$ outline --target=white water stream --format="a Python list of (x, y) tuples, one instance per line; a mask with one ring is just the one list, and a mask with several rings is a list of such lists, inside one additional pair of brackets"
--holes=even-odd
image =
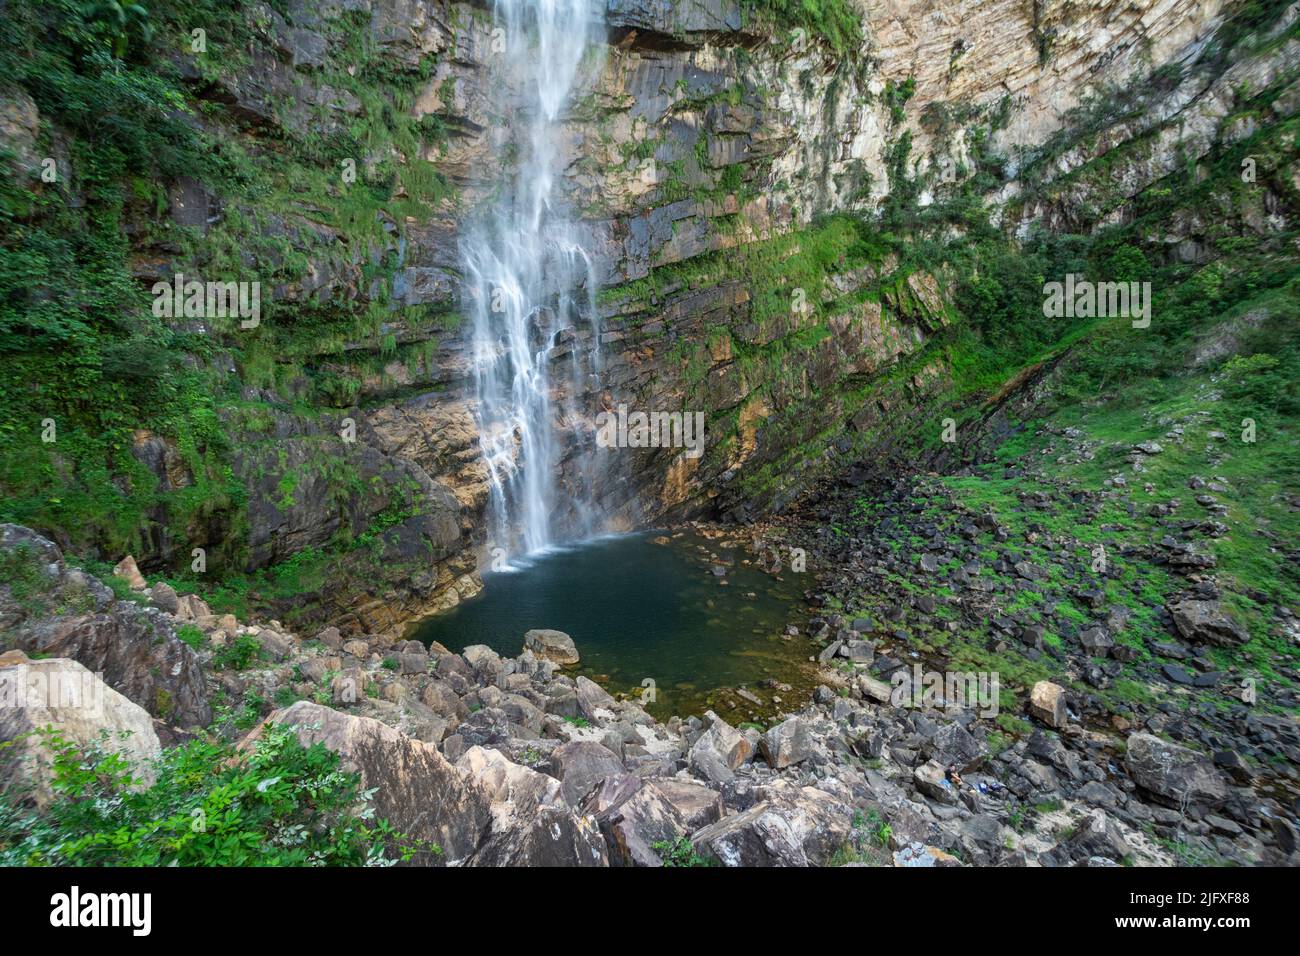
[(556, 193), (563, 149), (559, 118), (572, 98), (589, 51), (598, 52), (603, 5), (596, 0), (496, 0), (494, 22), (505, 49), (490, 59), (505, 121), (499, 135), (502, 167), (509, 167), (508, 155), (518, 156), (518, 171), (504, 183), (490, 213), (466, 234), (461, 247), (470, 317), (480, 445), (489, 473), (489, 545), (512, 556), (543, 550), (560, 535), (583, 536), (596, 530), (588, 473), (561, 489), (559, 424), (576, 419), (576, 409), (556, 406), (554, 375), (572, 375), (571, 387), (560, 390), (569, 405), (580, 390), (580, 378), (598, 362), (598, 330), (593, 327), (588, 355), (583, 353), (576, 331), (583, 322), (595, 323), (595, 280), (591, 259)]

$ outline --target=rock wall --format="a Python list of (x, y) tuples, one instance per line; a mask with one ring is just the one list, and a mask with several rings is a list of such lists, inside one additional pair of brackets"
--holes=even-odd
[[(619, 407), (706, 414), (706, 451), (696, 459), (677, 449), (626, 449), (598, 458), (594, 494), (615, 528), (698, 515), (750, 518), (793, 501), (810, 478), (945, 387), (946, 365), (925, 345), (956, 318), (942, 264), (903, 262), (870, 228), (827, 216), (872, 217), (900, 174), (915, 176), (923, 205), (964, 180), (976, 163), (975, 130), (991, 133), (977, 149), (1001, 157), (1006, 175), (995, 198), (1009, 228), (1037, 222), (1083, 228), (1123, 214), (1123, 202), (1183, 158), (1188, 141), (1203, 154), (1231, 111), (1234, 85), (1277, 77), (1297, 58), (1294, 41), (1232, 71), (1199, 69), (1226, 9), (1218, 0), (1070, 3), (1045, 0), (873, 0), (857, 3), (864, 39), (856, 57), (838, 56), (809, 32), (770, 25), (736, 0), (607, 0), (607, 43), (583, 63), (583, 82), (563, 122), (564, 198), (585, 227), (599, 280), (597, 322), (554, 350), (553, 361), (568, 362), (599, 337), (600, 365), (553, 378), (579, 414), (561, 422), (563, 484), (579, 485), (598, 413)], [(385, 630), (473, 593), (484, 552), (485, 470), (479, 456), (465, 329), (459, 324), (459, 232), (510, 175), (520, 153), (511, 117), (495, 113), (498, 41), (487, 5), (429, 0), (295, 0), (246, 8), (251, 38), (237, 64), (172, 53), (207, 131), (260, 150), (278, 139), (323, 142), (391, 111), (416, 124), (414, 135), (378, 142), (356, 161), (362, 175), (394, 167), (417, 179), (434, 170), (454, 188), (414, 215), (382, 209), (347, 228), (320, 212), (321, 201), (347, 204), (341, 191), (256, 211), (193, 180), (168, 184), (170, 219), (210, 238), (237, 222), (301, 269), (266, 295), (298, 330), (293, 365), (276, 365), (275, 386), (251, 385), (250, 359), (233, 344), (213, 361), (246, 404), (224, 410), (234, 449), (231, 480), (247, 506), (215, 505), (187, 529), (187, 543), (238, 553), (243, 572), (264, 569), (314, 549), (330, 553), (329, 581), (308, 602), (361, 631)], [(1053, 136), (1085, 106), (1127, 87), (1142, 109), (1107, 119), (1089, 141), (1056, 151)], [(196, 480), (169, 436), (140, 432), (134, 453), (167, 490), (182, 492)], [(1107, 202), (1072, 173), (1157, 130), (1158, 149), (1106, 186)], [(5, 98), (5, 135), (27, 156), (41, 124), (30, 101)], [(140, 243), (132, 269), (147, 284), (185, 265), (175, 246)], [(146, 568), (176, 567), (185, 553), (155, 527), (140, 554)], [(365, 96), (345, 87), (360, 70), (379, 77)], [(364, 335), (337, 315), (378, 314)], [(902, 139), (911, 138), (904, 169), (893, 168)], [(1168, 63), (1180, 69), (1157, 83), (1145, 80)], [(373, 550), (362, 560), (348, 552), (359, 539)], [(324, 401), (334, 380), (355, 384)], [(403, 178), (391, 203), (408, 198)]]

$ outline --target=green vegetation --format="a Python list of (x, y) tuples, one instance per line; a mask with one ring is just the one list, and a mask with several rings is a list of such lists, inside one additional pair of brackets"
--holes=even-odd
[(652, 844), (650, 848), (660, 855), (664, 867), (708, 867), (712, 865), (709, 859), (700, 854), (687, 836), (682, 836), (673, 841), (658, 841)]
[(196, 739), (165, 751), (153, 765), (154, 782), (143, 786), (111, 743), (82, 748), (51, 732), (40, 735), (53, 765), (53, 800), (43, 815), (26, 808), (14, 790), (0, 796), (0, 866), (270, 866), (381, 865), (442, 852), (438, 847), (406, 839), (366, 808), (370, 795), (360, 789), (358, 776), (339, 770), (339, 757), (319, 744), (303, 748), (291, 729), (268, 727), (250, 752), (237, 752), (226, 744)]
[(219, 668), (224, 669), (243, 670), (248, 669), (261, 653), (261, 644), (253, 634), (242, 634), (230, 640), (225, 644), (218, 648), (214, 656), (214, 664)]
[(820, 40), (839, 56), (853, 58), (857, 56), (862, 45), (863, 35), (861, 19), (850, 0), (743, 0), (744, 7), (761, 21), (783, 28), (805, 30), (805, 38)]
[[(451, 195), (448, 185), (422, 156), (445, 135), (435, 118), (413, 119), (409, 106), (436, 61), (403, 70), (382, 55), (370, 35), (368, 14), (347, 13), (326, 22), (330, 51), (314, 77), (349, 105), (302, 100), (261, 104), (277, 120), (249, 132), (248, 118), (224, 104), (220, 86), (248, 70), (250, 52), (273, 28), (245, 0), (163, 0), (135, 5), (23, 0), (7, 7), (8, 26), (0, 42), (0, 91), (34, 102), (42, 122), (28, 158), (0, 150), (0, 165), (15, 167), (0, 179), (0, 489), (0, 519), (62, 533), (81, 553), (146, 553), (160, 538), (174, 545), (180, 571), (195, 544), (208, 549), (203, 585), (234, 588), (228, 607), (238, 607), (258, 583), (246, 581), (247, 474), (234, 473), (235, 449), (249, 450), (286, 410), (319, 420), (321, 408), (355, 403), (366, 376), (382, 386), (387, 362), (428, 369), (430, 337), (454, 319), (433, 309), (399, 308), (390, 301), (398, 247), (407, 219), (424, 220)], [(261, 325), (243, 330), (234, 317), (196, 323), (155, 317), (149, 291), (155, 262), (158, 274), (261, 283)], [(270, 292), (324, 266), (350, 278), (365, 294), (280, 301)], [(181, 225), (168, 215), (173, 190), (190, 184), (220, 211), (203, 226)], [(164, 442), (177, 483), (159, 481), (140, 451), (143, 441)], [(190, 53), (193, 24), (206, 30), (206, 51)], [(188, 81), (177, 65), (180, 50), (203, 82)], [(403, 345), (393, 333), (398, 324), (416, 341)], [(356, 165), (354, 182), (342, 175), (347, 161)], [(294, 489), (285, 486), (280, 503), (290, 505)], [(353, 543), (342, 539), (329, 550), (346, 551)]]

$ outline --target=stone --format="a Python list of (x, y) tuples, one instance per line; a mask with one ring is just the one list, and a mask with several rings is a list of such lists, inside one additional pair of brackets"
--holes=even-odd
[(316, 635), (315, 640), (332, 650), (340, 650), (342, 647), (343, 640), (338, 628), (332, 626), (324, 629)]
[(550, 761), (552, 773), (561, 783), (563, 797), (568, 804), (575, 807), (581, 804), (594, 787), (609, 777), (624, 774), (623, 763), (615, 753), (598, 743), (585, 741), (564, 743), (553, 751)]
[(1078, 822), (1074, 834), (1066, 841), (1065, 848), (1073, 859), (1087, 859), (1091, 857), (1102, 857), (1120, 863), (1132, 854), (1132, 849), (1126, 841), (1120, 828), (1103, 809), (1097, 808), (1092, 810)]
[(1145, 790), (1175, 805), (1197, 804), (1212, 807), (1220, 806), (1226, 801), (1229, 791), (1225, 780), (1209, 759), (1187, 748), (1145, 733), (1139, 733), (1128, 736), (1125, 763), (1132, 780)]
[(491, 814), (489, 830), (469, 862), (472, 866), (532, 866), (536, 867), (607, 866), (608, 858), (604, 840), (594, 816), (576, 814), (564, 799), (561, 783), (553, 778), (512, 762), (498, 751), (476, 746), (470, 748), (457, 760), (456, 767), (466, 779), (474, 782), (485, 791), (490, 801)]
[(0, 789), (19, 799), (30, 799), (41, 810), (59, 796), (52, 791), (53, 771), (49, 752), (39, 731), (49, 727), (69, 742), (85, 748), (92, 745), (123, 756), (135, 777), (145, 786), (155, 780), (151, 761), (162, 752), (152, 718), (144, 709), (107, 685), (79, 662), (63, 657), (14, 663), (0, 668)]
[(1199, 643), (1208, 643), (1225, 647), (1237, 646), (1249, 640), (1249, 632), (1229, 614), (1218, 601), (1186, 599), (1168, 604), (1167, 608), (1179, 633), (1184, 639)]
[(843, 641), (835, 640), (821, 650), (818, 656), (818, 662), (822, 664), (828, 663), (836, 657), (843, 645)]
[(351, 656), (360, 661), (364, 661), (369, 657), (370, 651), (370, 646), (368, 642), (360, 639), (351, 639), (342, 643), (342, 652)]
[(497, 653), (485, 645), (472, 645), (465, 648), (461, 653), (467, 664), (478, 674), (487, 674), (494, 673), (500, 667), (501, 659)]
[(174, 615), (178, 613), (180, 605), (179, 597), (174, 589), (164, 582), (157, 582), (150, 591), (150, 599), (155, 605), (168, 614)]
[(959, 724), (952, 722), (941, 727), (926, 745), (930, 755), (944, 767), (955, 766), (961, 774), (971, 773), (979, 769), (984, 763), (987, 756), (987, 751), (983, 744)]
[(174, 621), (160, 610), (121, 600), (108, 605), (103, 613), (45, 618), (13, 631), (14, 643), (31, 654), (71, 658), (102, 677), (106, 683), (160, 719), (181, 727), (205, 727), (211, 720), (208, 692), (199, 653), (176, 636)]
[(1029, 708), (1031, 715), (1050, 727), (1059, 729), (1066, 727), (1068, 719), (1064, 689), (1058, 685), (1048, 681), (1040, 681), (1035, 683), (1031, 691)]
[(830, 794), (812, 787), (798, 787), (785, 784), (761, 788), (759, 801), (746, 811), (728, 816), (694, 833), (690, 839), (701, 854), (727, 867), (824, 866), (849, 839), (853, 809)]
[(860, 675), (857, 680), (857, 684), (863, 695), (864, 699), (870, 700), (883, 705), (890, 704), (892, 697), (892, 689), (890, 684), (865, 675)]
[(1094, 656), (1105, 656), (1114, 645), (1114, 641), (1104, 627), (1093, 627), (1085, 630), (1079, 635), (1080, 642), (1087, 653)]
[(854, 663), (868, 665), (873, 662), (875, 653), (875, 645), (868, 641), (848, 641), (840, 650), (840, 655)]
[(524, 648), (530, 650), (540, 658), (564, 666), (576, 665), (581, 660), (572, 638), (560, 631), (549, 629), (534, 629), (526, 632), (524, 638)]
[(793, 716), (772, 728), (762, 735), (759, 746), (764, 758), (773, 769), (779, 770), (801, 762), (808, 758), (813, 753), (811, 732), (807, 721), (801, 717)]
[(271, 659), (275, 661), (284, 661), (296, 650), (297, 644), (292, 637), (267, 628), (263, 628), (257, 633), (257, 638), (263, 652)]
[(711, 711), (707, 711), (705, 717), (712, 722), (709, 727), (699, 738), (689, 752), (688, 762), (693, 772), (713, 783), (727, 782), (734, 777), (734, 771), (744, 764), (753, 754), (753, 744), (742, 734), (728, 724)]
[(365, 671), (358, 667), (353, 666), (345, 668), (332, 680), (330, 689), (332, 698), (335, 705), (345, 706), (358, 703), (365, 700), (365, 690), (368, 683), (368, 676)]
[(675, 778), (660, 778), (643, 781), (634, 775), (626, 774), (608, 778), (591, 795), (584, 812), (595, 815), (608, 846), (611, 866), (662, 866), (661, 854), (654, 845), (666, 843), (672, 844), (682, 837), (722, 819), (723, 801), (718, 793), (699, 783)]
[(957, 858), (946, 852), (935, 847), (926, 845), (918, 841), (908, 844), (894, 852), (892, 859), (895, 867), (911, 867), (924, 868), (947, 867), (961, 867), (961, 862)]
[(146, 581), (139, 569), (133, 556), (127, 554), (112, 570), (113, 575), (126, 581), (132, 590), (144, 590), (146, 586)]
[(918, 790), (927, 796), (946, 804), (956, 804), (958, 800), (958, 795), (951, 782), (946, 779), (945, 767), (936, 760), (931, 759), (913, 771), (913, 779)]
[(597, 684), (584, 676), (578, 676), (575, 682), (575, 690), (579, 714), (589, 720), (596, 720), (598, 712), (603, 711), (607, 714), (611, 714), (615, 704), (614, 699)]

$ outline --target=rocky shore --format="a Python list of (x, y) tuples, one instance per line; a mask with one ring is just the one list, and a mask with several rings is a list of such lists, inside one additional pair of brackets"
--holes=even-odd
[[(320, 741), (360, 775), (377, 814), (407, 836), (439, 845), (438, 865), (656, 866), (661, 865), (1162, 865), (1194, 852), (1233, 862), (1297, 863), (1293, 808), (1268, 795), (1244, 764), (1193, 739), (1175, 743), (1178, 724), (1158, 712), (1121, 730), (1101, 723), (1075, 692), (1044, 682), (1022, 713), (988, 720), (972, 709), (895, 706), (893, 673), (912, 662), (900, 631), (929, 605), (924, 594), (874, 620), (827, 611), (815, 619), (824, 680), (811, 701), (764, 726), (732, 726), (713, 713), (658, 722), (634, 700), (617, 699), (588, 678), (565, 673), (582, 653), (565, 634), (539, 629), (520, 636), (521, 653), (507, 658), (479, 645), (459, 653), (389, 637), (346, 637), (331, 627), (307, 638), (274, 623), (250, 624), (212, 614), (201, 600), (146, 581), (126, 562), (118, 569), (132, 589), (122, 596), (66, 562), (52, 542), (10, 524), (0, 534), (9, 580), (0, 584), (1, 674), (22, 681), (34, 670), (92, 670), (108, 684), (111, 704), (94, 720), (74, 708), (6, 708), (0, 716), (0, 741), (49, 724), (86, 743), (104, 731), (128, 730), (125, 756), (144, 770), (160, 749), (205, 730), (250, 747), (268, 723), (293, 726), (304, 744)], [(1295, 755), (1293, 724), (1254, 716), (1215, 729), (1239, 733), (1252, 749)], [(844, 565), (849, 579), (881, 570), (864, 552)], [(10, 772), (40, 775), (39, 762), (9, 763)], [(837, 548), (862, 551), (863, 543), (849, 539)], [(831, 580), (823, 604), (842, 590)]]

